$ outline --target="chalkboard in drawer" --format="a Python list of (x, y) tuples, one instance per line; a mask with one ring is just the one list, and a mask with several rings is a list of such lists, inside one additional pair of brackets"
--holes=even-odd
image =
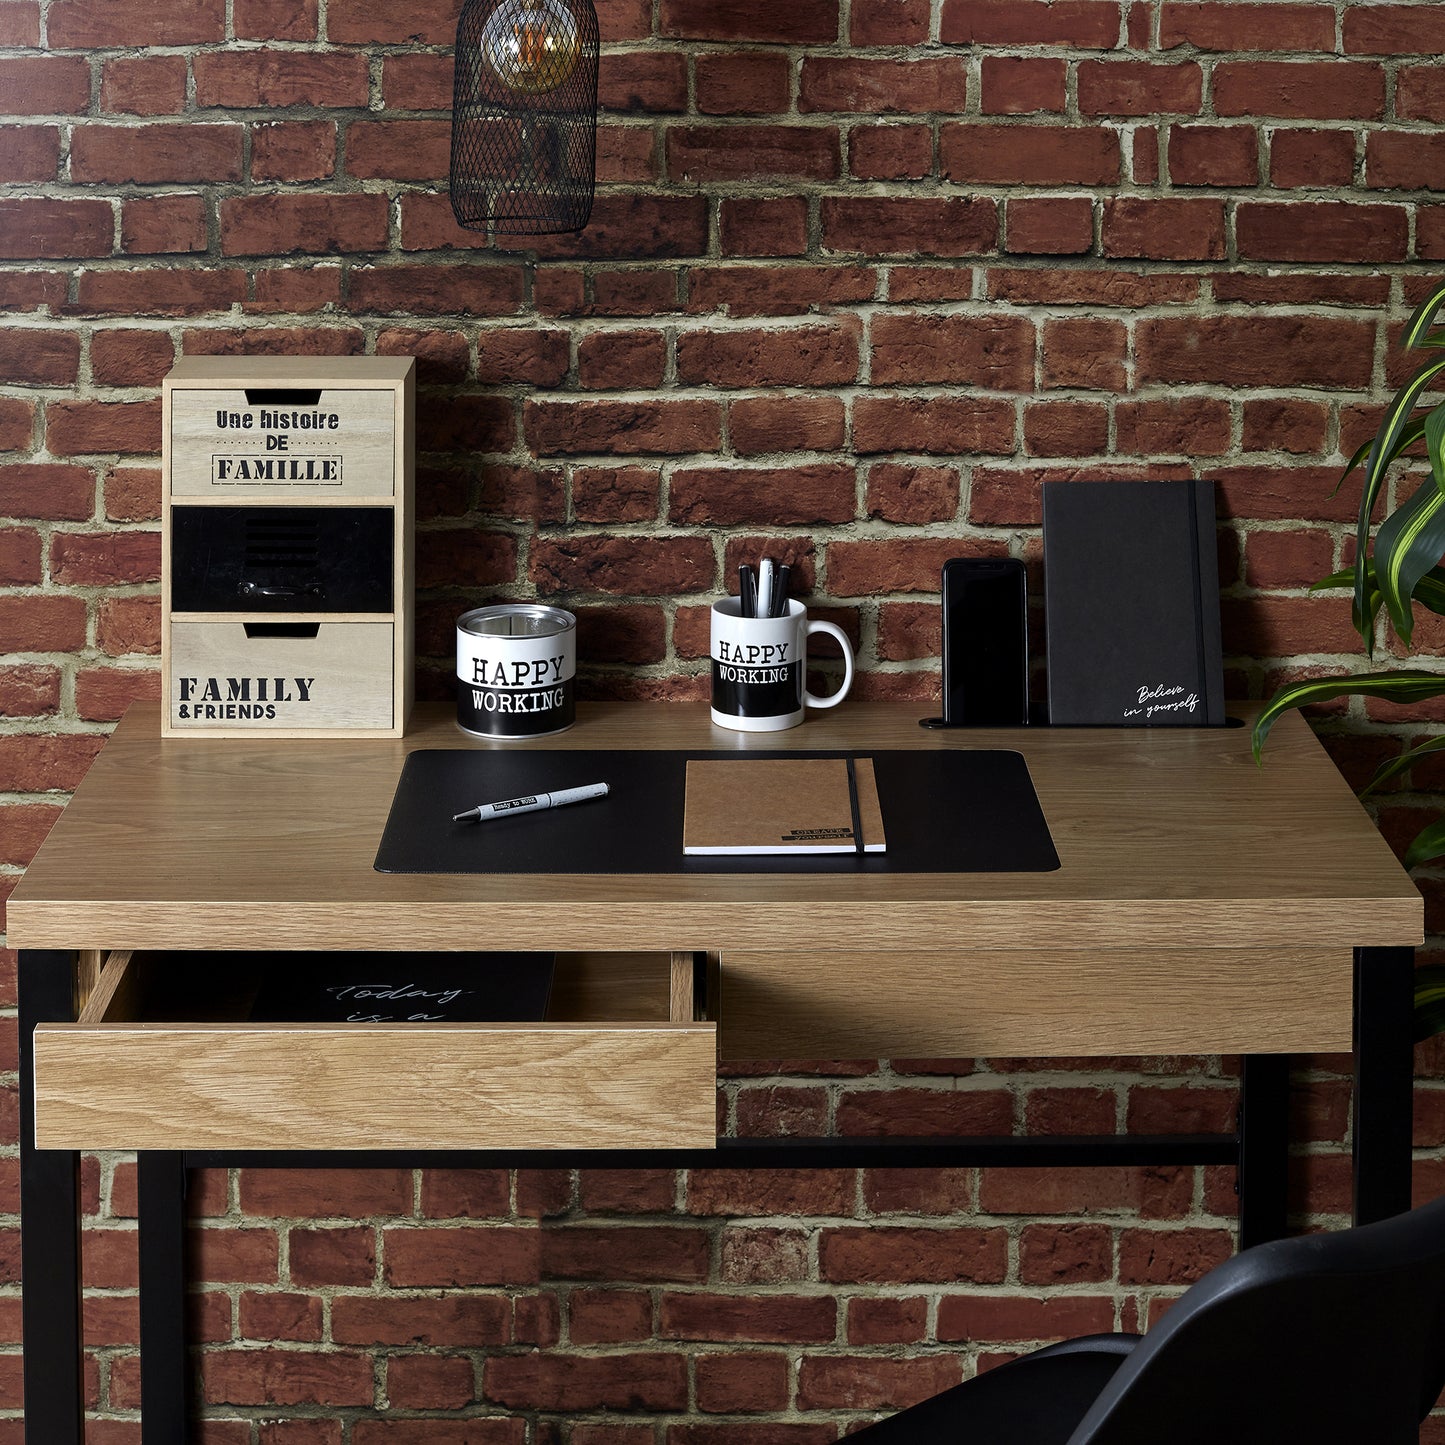
[(170, 602), (173, 613), (237, 612), (391, 613), (393, 605), (394, 514), (390, 507), (218, 507), (177, 505), (171, 510)]

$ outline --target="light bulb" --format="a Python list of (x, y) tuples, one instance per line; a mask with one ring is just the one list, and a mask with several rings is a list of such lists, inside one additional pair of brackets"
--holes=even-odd
[(484, 21), (481, 38), (481, 50), (497, 78), (509, 89), (534, 94), (555, 89), (568, 79), (576, 65), (582, 48), (577, 23), (569, 7), (560, 0), (505, 0)]

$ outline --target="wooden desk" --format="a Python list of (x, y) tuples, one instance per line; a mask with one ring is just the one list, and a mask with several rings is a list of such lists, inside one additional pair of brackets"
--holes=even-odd
[[(180, 1176), (189, 1150), (386, 1148), (585, 1149), (588, 1162), (638, 1148), (712, 1152), (713, 1049), (724, 1059), (1226, 1052), (1246, 1054), (1244, 1124), (1225, 1141), (1249, 1182), (1240, 1213), (1245, 1243), (1284, 1231), (1285, 1065), (1290, 1052), (1355, 1050), (1356, 1216), (1375, 1219), (1408, 1205), (1411, 1082), (1410, 971), (1422, 931), (1422, 900), (1304, 724), (1293, 714), (1276, 727), (1262, 772), (1250, 761), (1247, 730), (920, 730), (913, 705), (850, 704), (787, 734), (739, 735), (712, 727), (705, 705), (584, 705), (576, 729), (528, 745), (538, 749), (1015, 748), (1026, 757), (1063, 866), (1054, 873), (946, 875), (417, 876), (376, 874), (370, 865), (406, 751), (426, 747), (501, 747), (464, 738), (442, 707), (422, 708), (405, 741), (159, 740), (157, 708), (137, 704), (109, 742), (10, 901), (10, 940), (21, 949), (23, 1240), (26, 1290), (27, 1439), (31, 1445), (80, 1445), (76, 1150), (141, 1148), (143, 1403), (146, 1445), (180, 1441)], [(356, 1040), (349, 1031), (202, 1019), (147, 1025), (134, 950), (463, 949), (484, 946), (630, 955), (571, 962), (570, 1015), (545, 1026), (427, 1026), (364, 1037), (395, 1077), (427, 1076), (401, 1114), (369, 1114), (364, 1138), (343, 1130)], [(566, 1113), (486, 1107), (488, 1068), (523, 1064), (538, 1058), (537, 1088), (561, 1068), (574, 1083)], [(1148, 1148), (1192, 1143), (1133, 1139), (1090, 1144), (1100, 1157), (1148, 1159)], [(867, 1144), (790, 1145), (787, 1164), (867, 1149)], [(638, 952), (656, 953), (657, 1002), (636, 1002), (630, 980), (649, 972)], [(691, 996), (693, 954), (709, 958), (722, 983)], [(952, 1141), (974, 1162), (1025, 1141)], [(1025, 1161), (1080, 1157), (1061, 1140)], [(727, 1152), (729, 1162), (767, 1162), (777, 1151)], [(470, 1107), (458, 1132), (456, 1098)]]

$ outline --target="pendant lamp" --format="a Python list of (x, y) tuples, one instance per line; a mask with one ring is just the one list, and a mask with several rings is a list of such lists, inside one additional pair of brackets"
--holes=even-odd
[(450, 169), (450, 202), (459, 225), (510, 234), (542, 234), (582, 230), (589, 218), (594, 190), (599, 32), (593, 0), (466, 0), (459, 19), (455, 55), (454, 109)]

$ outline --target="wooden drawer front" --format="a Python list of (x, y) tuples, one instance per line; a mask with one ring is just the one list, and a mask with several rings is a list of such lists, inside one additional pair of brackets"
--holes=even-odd
[(265, 497), (271, 501), (293, 496), (339, 497), (390, 497), (395, 489), (396, 390), (324, 388), (312, 405), (313, 392), (251, 391), (240, 389), (177, 389), (171, 390), (170, 495), (174, 497)]
[(1347, 1051), (1352, 1047), (1352, 959), (1349, 950), (1199, 950), (924, 953), (726, 953), (723, 958), (721, 1055), (722, 1059), (1031, 1056), (1199, 1053)]
[[(246, 621), (171, 622), (168, 688), (170, 725), (178, 730), (232, 728), (264, 732), (269, 729), (390, 728), (393, 722), (393, 625), (389, 622), (274, 623), (262, 615), (251, 620), (249, 636)], [(315, 635), (274, 635), (291, 625), (305, 631), (315, 625)]]
[(87, 1149), (642, 1148), (715, 1145), (716, 1041), (712, 1023), (599, 1025), (437, 1025), (381, 1026), (82, 1024), (39, 1026), (35, 1034), (36, 1142), (40, 1148)]

